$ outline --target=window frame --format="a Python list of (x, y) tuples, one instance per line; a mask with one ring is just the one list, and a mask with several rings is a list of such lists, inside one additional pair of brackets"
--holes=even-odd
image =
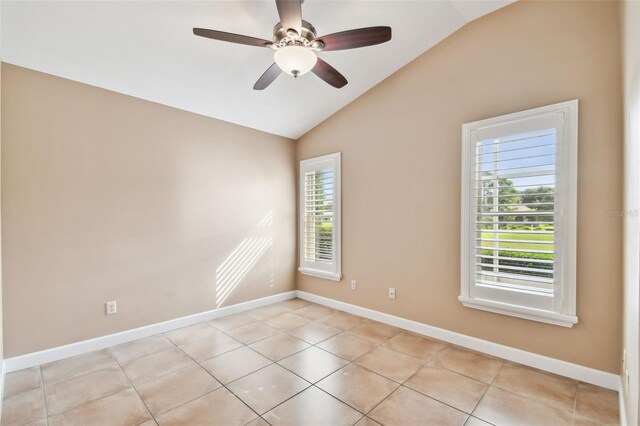
[[(576, 314), (576, 278), (577, 190), (578, 99), (464, 124), (462, 128), (461, 217), (461, 292), (458, 299), (466, 307), (572, 328), (578, 321)], [(555, 174), (556, 204), (560, 204), (560, 212), (554, 215), (555, 229), (554, 239), (560, 243), (556, 248), (555, 258), (560, 270), (559, 285), (555, 285), (553, 292), (552, 309), (548, 310), (522, 305), (524, 298), (511, 289), (512, 297), (510, 301), (508, 295), (509, 290), (504, 290), (499, 300), (483, 297), (478, 297), (475, 280), (471, 275), (475, 270), (475, 261), (471, 261), (472, 250), (471, 239), (475, 237), (476, 230), (472, 223), (475, 213), (471, 197), (476, 193), (472, 181), (475, 182), (476, 135), (479, 131), (500, 134), (499, 127), (507, 125), (517, 125), (539, 118), (547, 118), (551, 115), (556, 119), (561, 118), (562, 132), (556, 135), (556, 152), (560, 151), (561, 162), (557, 165)], [(554, 265), (554, 281), (556, 274)]]
[[(299, 169), (299, 205), (298, 209), (299, 231), (299, 267), (298, 269), (301, 274), (340, 282), (342, 278), (341, 269), (341, 152), (331, 154), (302, 160), (301, 159)], [(328, 167), (327, 166), (331, 167), (334, 171), (333, 208), (333, 236), (332, 247), (334, 255), (334, 260), (332, 263), (323, 265), (315, 262), (305, 260), (305, 174), (308, 172)]]

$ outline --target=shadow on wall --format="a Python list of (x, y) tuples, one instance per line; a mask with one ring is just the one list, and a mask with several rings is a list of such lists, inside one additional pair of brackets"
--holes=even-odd
[[(269, 211), (266, 215), (249, 234), (232, 252), (221, 264), (216, 270), (215, 289), (216, 287), (216, 308), (219, 308), (238, 286), (260, 259), (264, 256), (267, 251), (271, 252), (273, 239), (271, 227), (273, 222), (273, 212)], [(273, 286), (274, 275), (273, 272), (273, 255), (271, 253), (270, 264), (270, 286)]]

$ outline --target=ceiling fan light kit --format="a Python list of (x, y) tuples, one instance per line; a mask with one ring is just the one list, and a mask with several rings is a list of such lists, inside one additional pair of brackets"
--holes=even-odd
[(310, 23), (302, 20), (301, 5), (301, 0), (276, 0), (276, 4), (281, 21), (274, 28), (273, 41), (219, 31), (199, 28), (194, 28), (193, 33), (198, 36), (229, 42), (260, 47), (266, 47), (274, 50), (274, 62), (263, 74), (254, 85), (254, 90), (262, 90), (267, 87), (283, 72), (296, 77), (306, 74), (310, 71), (327, 83), (336, 88), (344, 87), (347, 83), (347, 79), (335, 69), (317, 56), (317, 52), (321, 51), (342, 50), (369, 46), (383, 43), (391, 39), (391, 27), (371, 27), (352, 30), (336, 33), (316, 38), (316, 30)]
[(297, 78), (299, 76), (308, 73), (317, 64), (317, 56), (313, 51), (301, 46), (297, 46), (293, 45), (278, 49), (274, 54), (274, 60), (281, 70)]

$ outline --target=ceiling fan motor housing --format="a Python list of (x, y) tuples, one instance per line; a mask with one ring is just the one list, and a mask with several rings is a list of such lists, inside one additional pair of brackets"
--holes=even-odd
[(316, 29), (308, 21), (302, 20), (301, 30), (301, 34), (299, 34), (293, 30), (285, 29), (281, 23), (276, 24), (273, 31), (274, 37), (274, 44), (271, 46), (276, 50), (281, 47), (290, 46), (303, 46), (318, 51), (322, 49), (322, 43), (318, 41), (314, 41), (317, 35)]

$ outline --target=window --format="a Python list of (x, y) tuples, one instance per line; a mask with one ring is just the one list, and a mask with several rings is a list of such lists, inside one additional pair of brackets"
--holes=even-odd
[(463, 125), (461, 268), (461, 301), (465, 306), (568, 327), (578, 322), (575, 309), (576, 287), (575, 279), (577, 170), (577, 142), (578, 100), (558, 104)]
[(299, 214), (300, 226), (300, 272), (304, 274), (339, 281), (341, 277), (340, 252), (341, 243), (340, 216), (340, 153), (305, 160), (300, 162), (300, 210)]

